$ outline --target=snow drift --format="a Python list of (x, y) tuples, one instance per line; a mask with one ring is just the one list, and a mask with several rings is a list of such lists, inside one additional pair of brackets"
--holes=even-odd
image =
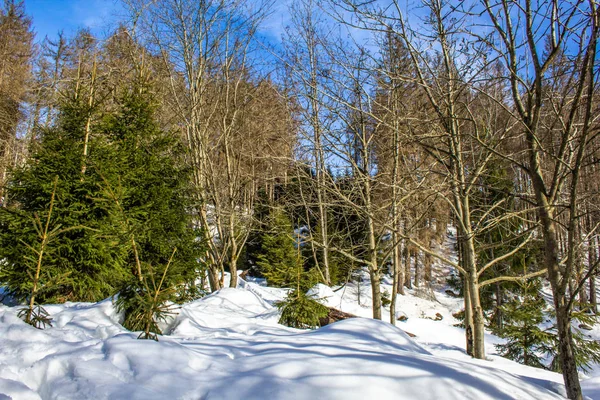
[(416, 343), (401, 330), (384, 322), (360, 318), (342, 321), (314, 331), (293, 330), (277, 324), (278, 314), (276, 308), (252, 292), (244, 289), (224, 289), (212, 295), (184, 306), (169, 327), (170, 335), (160, 337), (160, 342), (135, 340), (137, 335), (122, 328), (110, 300), (95, 304), (78, 304), (53, 305), (46, 307), (54, 319), (54, 327), (41, 331), (27, 325), (16, 317), (17, 308), (0, 306), (0, 398), (29, 399), (363, 399), (552, 399), (560, 396), (524, 379), (501, 370), (459, 360), (440, 358)]

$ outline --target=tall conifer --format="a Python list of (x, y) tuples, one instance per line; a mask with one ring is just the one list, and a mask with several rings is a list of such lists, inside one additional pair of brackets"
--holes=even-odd
[[(27, 262), (23, 259), (27, 253), (27, 245), (35, 242), (37, 235), (31, 220), (35, 215), (45, 212), (52, 196), (54, 179), (58, 177), (53, 215), (54, 225), (66, 228), (78, 226), (84, 228), (66, 232), (48, 248), (45, 259), (45, 272), (49, 277), (64, 276), (60, 284), (38, 295), (39, 302), (88, 301), (97, 301), (113, 294), (126, 278), (124, 254), (112, 237), (105, 235), (111, 205), (96, 201), (99, 189), (100, 178), (93, 168), (82, 175), (83, 151), (86, 122), (92, 110), (73, 97), (61, 105), (56, 126), (40, 132), (40, 140), (35, 145), (27, 163), (14, 171), (7, 186), (7, 207), (0, 211), (0, 258), (5, 261), (0, 271), (0, 280), (17, 299), (24, 300), (28, 293), (23, 285), (27, 278)], [(97, 165), (102, 164), (99, 149), (107, 146), (96, 135), (92, 135), (89, 147), (93, 149), (86, 162)]]
[(183, 163), (183, 148), (176, 135), (160, 129), (154, 118), (154, 107), (151, 94), (143, 86), (126, 93), (120, 101), (120, 111), (106, 118), (102, 129), (111, 146), (106, 152), (105, 171), (98, 171), (103, 180), (103, 193), (105, 200), (116, 205), (111, 214), (115, 234), (120, 237), (120, 243), (128, 252), (127, 266), (131, 273), (127, 282), (120, 290), (117, 306), (125, 312), (125, 326), (130, 329), (143, 331), (141, 338), (155, 338), (160, 332), (157, 322), (169, 313), (168, 302), (188, 300), (199, 294), (200, 289), (195, 286), (196, 279), (202, 271), (203, 264), (199, 263), (201, 244), (196, 240), (199, 234), (194, 228), (191, 216), (191, 198), (189, 191), (190, 171)]

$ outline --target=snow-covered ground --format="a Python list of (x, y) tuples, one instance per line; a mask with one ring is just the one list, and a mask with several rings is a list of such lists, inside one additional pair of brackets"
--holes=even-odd
[[(53, 327), (43, 330), (32, 328), (17, 317), (19, 307), (0, 305), (0, 399), (195, 399), (378, 399), (561, 399), (565, 393), (561, 375), (522, 365), (495, 355), (495, 344), (502, 340), (492, 335), (486, 335), (487, 360), (475, 360), (466, 355), (464, 330), (454, 326), (459, 322), (451, 315), (463, 308), (463, 300), (445, 294), (445, 279), (451, 271), (436, 263), (433, 289), (416, 288), (398, 296), (396, 317), (405, 316), (392, 327), (388, 308), (382, 310), (384, 322), (372, 320), (371, 297), (368, 274), (364, 274), (359, 285), (352, 283), (334, 289), (320, 284), (310, 291), (327, 305), (363, 318), (349, 319), (312, 331), (291, 329), (278, 324), (279, 313), (274, 304), (285, 297), (287, 290), (267, 287), (260, 279), (240, 280), (239, 289), (225, 289), (175, 310), (173, 318), (162, 326), (164, 334), (156, 341), (136, 340), (138, 334), (124, 329), (110, 299), (97, 303), (72, 303), (45, 306), (53, 319)], [(600, 364), (581, 380), (585, 397), (600, 400), (600, 368)], [(442, 249), (448, 258), (456, 258), (451, 231)], [(384, 276), (381, 290), (391, 293), (391, 282)], [(600, 340), (600, 325), (596, 325), (589, 335)]]
[[(53, 319), (53, 327), (42, 331), (24, 324), (16, 315), (18, 307), (0, 306), (0, 399), (345, 399), (546, 399), (563, 398), (562, 377), (558, 374), (523, 366), (493, 355), (486, 361), (472, 359), (464, 354), (464, 331), (453, 326), (456, 322), (451, 314), (461, 307), (461, 300), (436, 291), (435, 298), (425, 299), (414, 291), (399, 297), (398, 309), (409, 318), (395, 326), (371, 319), (369, 286), (363, 284), (358, 305), (358, 287), (350, 284), (335, 292), (323, 285), (314, 288), (314, 294), (332, 306), (366, 318), (349, 319), (312, 331), (291, 329), (278, 324), (278, 311), (272, 303), (286, 295), (284, 290), (265, 287), (257, 282), (241, 282), (240, 289), (224, 289), (212, 295), (183, 306), (164, 330), (159, 342), (136, 340), (137, 334), (123, 329), (110, 299), (96, 304), (72, 303), (46, 306)], [(587, 395), (598, 398), (599, 390), (593, 379), (583, 382)], [(493, 343), (499, 339), (490, 336), (487, 343), (489, 355), (494, 353)], [(444, 318), (440, 321), (434, 321), (437, 312)], [(417, 335), (411, 339), (404, 331)]]

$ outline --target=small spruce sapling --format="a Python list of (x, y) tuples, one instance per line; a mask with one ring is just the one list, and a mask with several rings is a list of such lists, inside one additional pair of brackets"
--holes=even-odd
[(142, 331), (137, 339), (150, 339), (158, 341), (158, 334), (162, 333), (158, 325), (158, 321), (165, 321), (172, 312), (170, 303), (176, 291), (175, 287), (166, 285), (166, 278), (173, 261), (177, 249), (175, 248), (168, 262), (163, 271), (159, 281), (155, 280), (158, 276), (157, 271), (153, 269), (151, 265), (146, 266), (147, 273), (142, 275), (142, 279), (136, 280), (126, 288), (120, 292), (117, 302), (117, 308), (121, 310), (125, 311), (125, 317), (124, 326), (133, 331)]
[(540, 328), (544, 320), (546, 303), (539, 293), (539, 280), (522, 284), (522, 296), (517, 297), (501, 307), (506, 318), (503, 329), (499, 331), (500, 336), (506, 338), (508, 342), (495, 346), (501, 355), (525, 365), (541, 368), (546, 368), (544, 358), (553, 352), (555, 338), (551, 331)]
[[(552, 370), (561, 373), (558, 351), (558, 337), (556, 327), (552, 326), (545, 329), (541, 326), (547, 317), (555, 318), (552, 314), (546, 313), (546, 303), (540, 294), (540, 281), (538, 280), (522, 284), (523, 294), (502, 306), (502, 310), (506, 318), (503, 329), (499, 331), (500, 336), (507, 339), (507, 343), (496, 346), (502, 356), (526, 365)], [(600, 343), (588, 339), (578, 330), (574, 328), (572, 334), (575, 345), (574, 352), (577, 366), (585, 372), (591, 364), (600, 362)], [(596, 322), (595, 317), (584, 312), (573, 312), (573, 318), (581, 323), (592, 325)], [(544, 363), (546, 359), (552, 360), (548, 363)]]
[(387, 308), (388, 307), (390, 306), (391, 302), (391, 296), (388, 290), (384, 290), (381, 295), (382, 306)]
[(158, 341), (158, 335), (162, 333), (157, 322), (166, 320), (172, 313), (170, 303), (176, 293), (176, 287), (168, 284), (167, 278), (178, 248), (174, 248), (166, 265), (162, 271), (148, 263), (142, 263), (139, 246), (136, 237), (136, 223), (128, 217), (121, 200), (124, 196), (124, 189), (120, 186), (115, 190), (105, 177), (101, 175), (104, 182), (106, 197), (114, 202), (115, 206), (113, 215), (116, 225), (120, 227), (120, 232), (123, 237), (122, 242), (127, 243), (133, 255), (134, 265), (133, 278), (119, 293), (116, 303), (117, 310), (125, 313), (124, 327), (132, 331), (142, 331), (137, 339), (150, 339)]
[(33, 223), (37, 236), (37, 243), (32, 245), (23, 241), (22, 242), (33, 254), (24, 257), (29, 263), (27, 273), (31, 280), (31, 289), (28, 301), (28, 307), (21, 309), (18, 315), (21, 318), (27, 323), (39, 329), (43, 329), (47, 326), (51, 326), (51, 319), (47, 311), (40, 305), (36, 303), (36, 296), (45, 288), (59, 284), (65, 275), (51, 278), (46, 282), (42, 284), (42, 269), (45, 255), (51, 242), (57, 238), (61, 234), (71, 230), (80, 229), (82, 227), (74, 227), (61, 229), (61, 225), (51, 226), (53, 208), (55, 203), (58, 180), (58, 176), (56, 176), (53, 183), (53, 188), (46, 218), (44, 223), (38, 214), (34, 212), (33, 219)]
[(301, 255), (301, 240), (299, 232), (296, 243), (295, 276), (295, 286), (288, 294), (286, 299), (276, 304), (281, 312), (279, 323), (290, 327), (302, 329), (315, 328), (319, 326), (320, 319), (326, 317), (329, 311), (328, 308), (315, 299), (307, 295), (306, 291), (319, 281), (319, 274), (313, 269), (308, 272), (304, 271), (304, 261)]

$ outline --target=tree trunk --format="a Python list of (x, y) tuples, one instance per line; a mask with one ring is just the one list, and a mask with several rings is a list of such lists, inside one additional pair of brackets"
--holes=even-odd
[(427, 284), (431, 284), (432, 280), (432, 256), (429, 254), (425, 254), (424, 257), (424, 279)]
[(420, 273), (418, 255), (419, 257), (419, 251), (415, 249), (413, 253), (414, 263), (414, 286), (418, 288), (420, 283), (419, 280)]
[[(319, 212), (320, 224), (320, 231), (322, 247), (322, 254), (323, 276), (325, 280), (325, 284), (329, 286), (331, 285), (330, 267), (329, 258), (329, 242), (328, 238), (327, 213), (324, 206), (321, 192), (322, 188), (319, 188), (318, 191)], [(322, 184), (322, 182), (318, 182), (318, 186)]]
[(501, 283), (496, 283), (496, 316), (495, 314), (496, 320), (496, 324), (497, 328), (501, 330), (503, 326), (503, 313), (501, 308), (503, 304), (503, 294), (502, 287)]
[[(472, 324), (473, 344), (473, 357), (480, 359), (485, 359), (484, 332), (484, 319), (482, 307), (480, 301), (480, 297), (478, 279), (478, 272), (476, 266), (475, 254), (475, 249), (471, 232), (465, 232), (465, 238), (463, 244), (464, 268), (467, 272), (467, 275), (463, 277), (466, 281), (469, 291), (471, 311), (473, 320)], [(467, 220), (465, 226), (470, 226), (470, 221)]]
[(589, 280), (590, 300), (591, 311), (595, 314), (598, 312), (597, 301), (596, 291), (595, 278), (594, 274), (592, 274)]
[(230, 271), (230, 288), (236, 288), (238, 284), (237, 268), (238, 252), (238, 245), (235, 236), (235, 219), (232, 213), (230, 217), (230, 234), (230, 255), (229, 259), (230, 259), (229, 267)]
[(405, 273), (402, 263), (402, 251), (400, 243), (396, 242), (397, 244), (394, 249), (393, 256), (393, 261), (395, 274), (397, 275), (396, 284), (396, 290), (398, 294), (405, 295), (404, 289)]
[(568, 305), (566, 291), (565, 276), (561, 277), (561, 268), (559, 264), (558, 241), (556, 227), (556, 223), (551, 209), (542, 193), (537, 193), (539, 204), (544, 205), (539, 209), (540, 221), (543, 229), (544, 251), (544, 259), (548, 272), (549, 279), (552, 289), (555, 309), (559, 343), (559, 358), (568, 398), (572, 400), (582, 400), (582, 393), (577, 370), (577, 366), (573, 350), (574, 346), (571, 329), (570, 312)]
[(368, 219), (370, 264), (369, 268), (372, 290), (373, 314), (373, 319), (382, 320), (381, 307), (382, 304), (380, 282), (380, 274), (377, 257), (377, 246), (375, 232), (374, 222), (371, 216), (369, 214)]
[(482, 307), (480, 301), (479, 287), (476, 281), (476, 276), (469, 279), (470, 288), (469, 290), (471, 298), (471, 305), (473, 317), (473, 357), (480, 359), (485, 359), (484, 323), (485, 322)]
[(380, 278), (378, 269), (371, 267), (370, 266), (369, 271), (372, 289), (372, 293), (373, 319), (382, 320), (381, 305), (382, 305), (381, 301)]
[(357, 280), (357, 300), (359, 307), (361, 304), (361, 277), (359, 276)]
[(404, 285), (409, 289), (412, 289), (411, 272), (411, 267), (410, 252), (409, 247), (406, 243), (403, 250), (404, 259), (405, 275)]
[[(596, 273), (591, 273), (589, 280), (589, 299), (591, 310), (594, 314), (597, 314), (597, 300), (595, 280)], [(589, 267), (594, 266), (597, 259), (596, 256), (596, 249), (594, 237), (589, 239), (588, 248), (588, 263)]]
[(391, 270), (393, 279), (391, 296), (390, 309), (390, 322), (392, 325), (396, 325), (396, 316), (395, 318), (396, 310), (396, 304), (398, 288), (399, 274), (400, 269), (397, 260), (398, 246), (396, 241), (394, 240), (395, 234), (393, 234), (394, 245), (392, 266)]
[(565, 304), (557, 305), (556, 312), (557, 325), (559, 344), (559, 355), (562, 372), (565, 383), (568, 398), (574, 400), (579, 400), (583, 399), (577, 368), (573, 351), (574, 346), (568, 309)]
[(464, 318), (464, 322), (466, 334), (466, 354), (473, 356), (473, 319), (471, 303), (471, 297), (469, 287), (465, 278), (463, 284), (464, 306), (464, 311), (465, 313)]
[(396, 311), (397, 295), (399, 290), (403, 295), (403, 278), (402, 269), (400, 261), (400, 243), (398, 233), (394, 231), (392, 235), (392, 241), (394, 246), (392, 256), (392, 274), (393, 280), (391, 297), (390, 310), (390, 321), (394, 326), (396, 323)]
[(214, 292), (222, 288), (219, 278), (219, 271), (217, 267), (213, 265), (212, 265), (208, 268), (207, 272), (209, 281), (210, 291)]
[(322, 144), (322, 117), (320, 111), (321, 105), (319, 102), (319, 87), (318, 76), (319, 63), (314, 32), (311, 30), (307, 38), (310, 44), (307, 49), (309, 57), (310, 81), (308, 90), (311, 107), (311, 123), (313, 131), (313, 155), (315, 160), (315, 164), (317, 185), (317, 198), (319, 213), (320, 235), (322, 258), (322, 272), (326, 285), (331, 285), (329, 258), (329, 243), (328, 234), (327, 211), (324, 205), (324, 189), (326, 168), (324, 150)]
[(235, 252), (232, 251), (232, 253), (229, 268), (230, 266), (230, 285), (228, 285), (232, 288), (237, 288), (238, 284), (237, 263), (238, 259), (236, 253), (237, 255), (237, 251)]

